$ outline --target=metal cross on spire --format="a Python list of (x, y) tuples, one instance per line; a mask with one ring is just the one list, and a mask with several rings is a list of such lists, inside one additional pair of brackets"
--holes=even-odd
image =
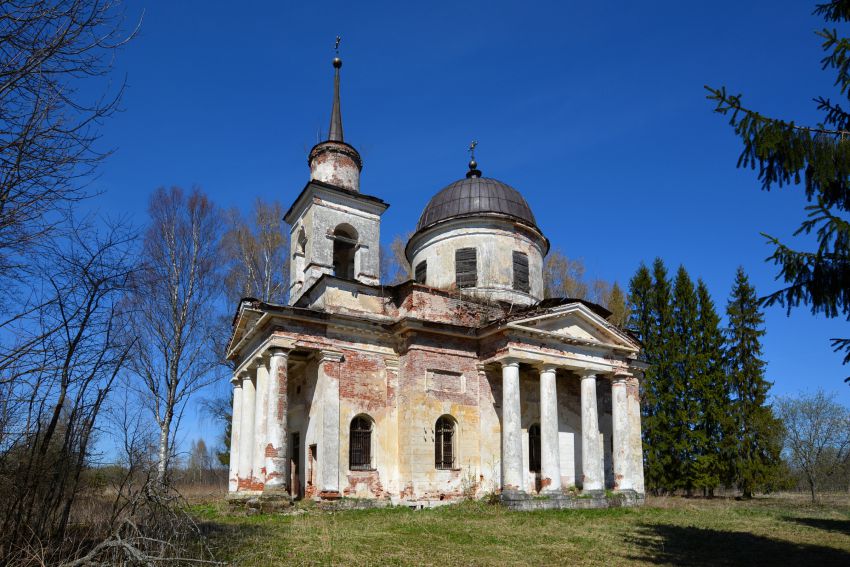
[(481, 171), (477, 169), (478, 165), (475, 159), (474, 151), (478, 144), (477, 140), (473, 140), (470, 144), (468, 148), (470, 155), (469, 170), (466, 175), (467, 178), (476, 178), (481, 177)]
[(335, 47), (334, 47), (336, 55), (339, 55), (339, 47), (341, 40), (341, 36), (337, 35), (336, 38), (335, 43)]

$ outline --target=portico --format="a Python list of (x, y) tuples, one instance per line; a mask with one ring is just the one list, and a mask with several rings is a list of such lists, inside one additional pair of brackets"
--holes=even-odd
[[(640, 408), (637, 398), (638, 382), (631, 370), (560, 366), (552, 362), (507, 357), (494, 362), (501, 374), (502, 386), (502, 480), (501, 489), (514, 498), (535, 489), (525, 479), (522, 438), (523, 434), (521, 410), (522, 406), (519, 366), (528, 367), (539, 377), (539, 416), (527, 416), (525, 421), (539, 423), (540, 447), (539, 494), (558, 494), (569, 488), (562, 483), (559, 407), (569, 403), (563, 400), (568, 381), (579, 384), (580, 398), (580, 468), (574, 485), (586, 492), (597, 492), (606, 489), (643, 491), (642, 454), (631, 449), (641, 446), (639, 426)], [(607, 452), (613, 472), (613, 481), (606, 486), (605, 462), (606, 456), (600, 424), (603, 413), (610, 421), (608, 440), (611, 448)], [(602, 408), (598, 391), (608, 389), (611, 402), (609, 408)], [(629, 389), (633, 398), (629, 404)]]

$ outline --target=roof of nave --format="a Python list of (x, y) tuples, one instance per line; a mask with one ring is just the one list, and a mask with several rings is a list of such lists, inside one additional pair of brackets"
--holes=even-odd
[[(355, 326), (369, 332), (394, 333), (401, 327), (412, 325), (428, 332), (446, 333), (475, 339), (480, 333), (525, 320), (545, 318), (549, 314), (558, 314), (577, 306), (602, 330), (625, 338), (633, 344), (639, 344), (630, 334), (605, 321), (611, 312), (596, 304), (582, 299), (558, 298), (545, 299), (531, 306), (519, 306), (460, 295), (456, 292), (431, 288), (410, 280), (391, 286), (374, 286), (324, 275), (292, 306), (269, 303), (250, 298), (241, 301), (233, 321), (233, 333), (228, 348), (228, 358), (236, 355), (242, 345), (250, 343), (252, 335), (261, 331), (265, 321), (280, 317), (312, 321), (316, 323)], [(376, 301), (361, 303), (326, 305), (322, 308), (311, 307), (311, 290), (315, 290), (319, 296), (326, 296), (323, 288), (334, 288), (338, 290), (337, 298), (349, 293), (354, 301), (367, 295)], [(380, 311), (369, 311), (363, 306), (381, 304)]]

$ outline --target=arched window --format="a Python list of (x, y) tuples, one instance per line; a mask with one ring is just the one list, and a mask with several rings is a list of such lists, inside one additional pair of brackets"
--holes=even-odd
[(541, 473), (541, 436), (539, 424), (532, 424), (528, 431), (529, 439), (529, 468), (530, 472)]
[(350, 427), (349, 450), (349, 470), (369, 470), (372, 468), (371, 453), (372, 421), (364, 416), (357, 416), (352, 421)]
[(455, 458), (455, 452), (454, 448), (455, 442), (455, 422), (450, 416), (442, 416), (437, 420), (435, 428), (435, 465), (437, 469), (450, 469), (454, 468)]
[(355, 256), (357, 240), (357, 234), (353, 227), (346, 225), (340, 225), (334, 230), (333, 237), (333, 267), (335, 276), (345, 279), (354, 279), (355, 275)]

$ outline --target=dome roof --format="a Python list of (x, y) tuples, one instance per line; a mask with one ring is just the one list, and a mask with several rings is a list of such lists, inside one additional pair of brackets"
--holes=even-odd
[(538, 229), (533, 213), (525, 200), (517, 190), (502, 182), (492, 178), (468, 177), (454, 182), (440, 191), (432, 198), (424, 209), (417, 225), (417, 232), (442, 221), (458, 217), (486, 215), (506, 215)]

